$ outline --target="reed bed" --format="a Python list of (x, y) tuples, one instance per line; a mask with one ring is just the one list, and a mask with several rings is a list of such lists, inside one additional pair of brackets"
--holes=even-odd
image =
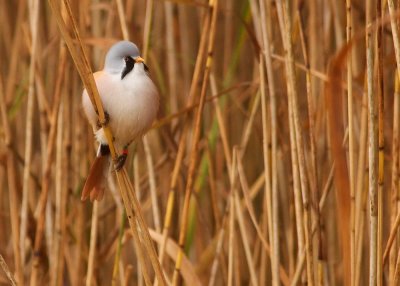
[[(399, 185), (400, 47), (398, 29), (400, 1), (389, 0), (303, 1), (263, 0), (114, 0), (14, 0), (0, 3), (0, 285), (321, 285), (398, 285), (400, 274), (400, 190)], [(102, 123), (105, 116), (91, 74), (102, 68), (106, 51), (115, 41), (129, 39), (139, 47), (162, 97), (158, 118), (147, 135), (133, 143), (124, 170), (111, 173), (105, 198), (99, 202), (81, 202), (81, 189), (98, 145), (80, 107), (83, 87), (89, 90)], [(121, 151), (110, 147), (114, 157)]]

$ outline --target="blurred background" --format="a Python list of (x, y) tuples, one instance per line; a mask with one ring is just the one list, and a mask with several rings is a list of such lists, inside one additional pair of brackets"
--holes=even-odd
[[(0, 284), (41, 285), (145, 285), (142, 275), (144, 266), (153, 280), (150, 263), (138, 260), (118, 187), (112, 174), (104, 199), (94, 203), (80, 201), (81, 189), (98, 146), (81, 108), (82, 81), (65, 43), (49, 3), (56, 3), (75, 48), (80, 47), (65, 2), (69, 4), (86, 55), (93, 71), (102, 70), (106, 51), (116, 41), (128, 39), (137, 44), (160, 93), (161, 103), (157, 120), (147, 135), (132, 144), (126, 167), (157, 251), (166, 253), (162, 265), (167, 281), (172, 280), (178, 248), (183, 246), (185, 257), (181, 270), (183, 285), (364, 285), (397, 285), (400, 275), (399, 220), (399, 85), (395, 72), (400, 64), (400, 48), (398, 36), (398, 1), (366, 0), (342, 1), (224, 0), (68, 0), (62, 1), (17, 0), (0, 2), (0, 251), (1, 257)], [(162, 232), (170, 241), (162, 251)], [(184, 203), (185, 194), (190, 195), (189, 205)]]

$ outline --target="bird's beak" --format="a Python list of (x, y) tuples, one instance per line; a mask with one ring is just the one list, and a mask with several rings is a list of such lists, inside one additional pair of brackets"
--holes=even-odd
[(139, 56), (140, 57), (137, 57), (133, 60), (135, 60), (135, 63), (144, 63), (144, 59)]

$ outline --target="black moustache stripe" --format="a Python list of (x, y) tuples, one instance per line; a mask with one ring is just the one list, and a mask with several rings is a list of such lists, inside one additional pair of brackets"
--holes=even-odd
[(124, 58), (125, 63), (125, 67), (122, 72), (121, 76), (121, 80), (132, 70), (135, 64), (135, 62), (133, 58), (128, 56)]

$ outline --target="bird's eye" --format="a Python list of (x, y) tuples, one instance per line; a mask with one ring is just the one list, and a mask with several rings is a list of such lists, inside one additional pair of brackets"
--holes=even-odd
[(124, 61), (127, 63), (133, 63), (134, 65), (134, 60), (131, 58), (133, 57), (127, 56), (125, 58), (124, 56)]

